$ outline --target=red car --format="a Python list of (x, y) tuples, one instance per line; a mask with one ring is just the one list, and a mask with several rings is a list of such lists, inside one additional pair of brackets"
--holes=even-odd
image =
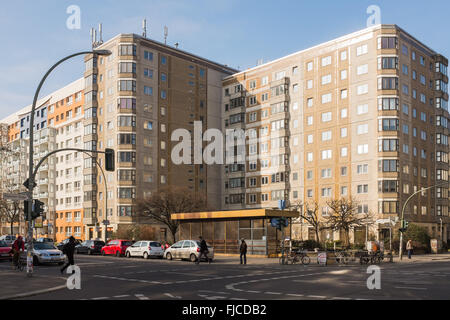
[(103, 256), (106, 255), (114, 255), (118, 257), (120, 256), (124, 256), (127, 248), (133, 244), (132, 241), (126, 240), (111, 240), (101, 249), (101, 253)]
[(0, 260), (5, 259), (10, 259), (11, 255), (10, 257), (11, 246), (8, 246), (6, 242), (4, 241), (0, 241)]

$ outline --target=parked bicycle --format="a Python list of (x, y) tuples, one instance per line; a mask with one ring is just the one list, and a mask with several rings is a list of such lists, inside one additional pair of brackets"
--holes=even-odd
[(335, 251), (335, 258), (337, 263), (342, 264), (348, 264), (351, 259), (351, 255), (346, 251)]
[(311, 261), (310, 258), (305, 251), (301, 250), (297, 250), (289, 253), (285, 256), (280, 257), (279, 261), (281, 265), (295, 264), (299, 264), (300, 263), (305, 266), (310, 264)]

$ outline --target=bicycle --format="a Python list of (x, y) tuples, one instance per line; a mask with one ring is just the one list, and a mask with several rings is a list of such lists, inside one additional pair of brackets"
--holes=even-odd
[(303, 251), (296, 251), (293, 256), (292, 260), (292, 264), (300, 263), (301, 262), (303, 266), (309, 265), (311, 261), (309, 256)]
[(351, 257), (350, 254), (345, 251), (336, 251), (335, 254), (336, 262), (340, 264), (345, 264), (345, 265), (349, 263)]
[(19, 254), (19, 258), (18, 261), (16, 265), (15, 266), (13, 261), (13, 269), (16, 271), (20, 271), (21, 273), (24, 269), (24, 265), (21, 259)]

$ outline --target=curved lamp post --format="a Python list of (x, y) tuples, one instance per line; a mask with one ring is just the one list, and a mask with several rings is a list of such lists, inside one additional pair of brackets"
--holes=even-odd
[(92, 51), (85, 51), (73, 54), (66, 57), (62, 59), (52, 66), (47, 72), (42, 79), (35, 93), (31, 111), (29, 133), (29, 177), (28, 184), (29, 196), (28, 217), (28, 235), (27, 258), (27, 276), (31, 277), (33, 272), (33, 258), (32, 254), (33, 248), (33, 242), (32, 215), (33, 193), (35, 185), (33, 172), (34, 166), (33, 160), (34, 146), (34, 123), (35, 111), (39, 94), (42, 87), (44, 83), (52, 71), (58, 66), (64, 62), (74, 57), (82, 55), (94, 54), (96, 55), (107, 56), (111, 55), (111, 51), (107, 50), (94, 50)]
[[(406, 201), (403, 206), (401, 214), (401, 225), (403, 229), (404, 214), (407, 204), (418, 194), (429, 190), (435, 188), (442, 186), (448, 186), (448, 182), (440, 184), (438, 184), (427, 188), (423, 188), (420, 190), (412, 194)], [(403, 232), (400, 232), (399, 254), (399, 259), (402, 260), (403, 254)]]

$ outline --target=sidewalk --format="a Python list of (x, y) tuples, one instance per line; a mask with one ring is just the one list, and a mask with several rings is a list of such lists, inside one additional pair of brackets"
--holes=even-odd
[(444, 261), (448, 261), (450, 264), (450, 253), (446, 253), (444, 254), (437, 254), (417, 255), (412, 255), (412, 260), (408, 259), (408, 255), (406, 253), (403, 257), (403, 260), (400, 261), (398, 255), (394, 257), (394, 262), (397, 263), (404, 263), (425, 262)]
[(6, 271), (2, 270), (0, 273), (0, 300), (10, 300), (33, 296), (39, 294), (60, 290), (66, 288), (66, 278), (56, 276), (55, 277), (33, 274), (34, 277), (28, 278), (25, 271), (21, 272), (15, 271)]

